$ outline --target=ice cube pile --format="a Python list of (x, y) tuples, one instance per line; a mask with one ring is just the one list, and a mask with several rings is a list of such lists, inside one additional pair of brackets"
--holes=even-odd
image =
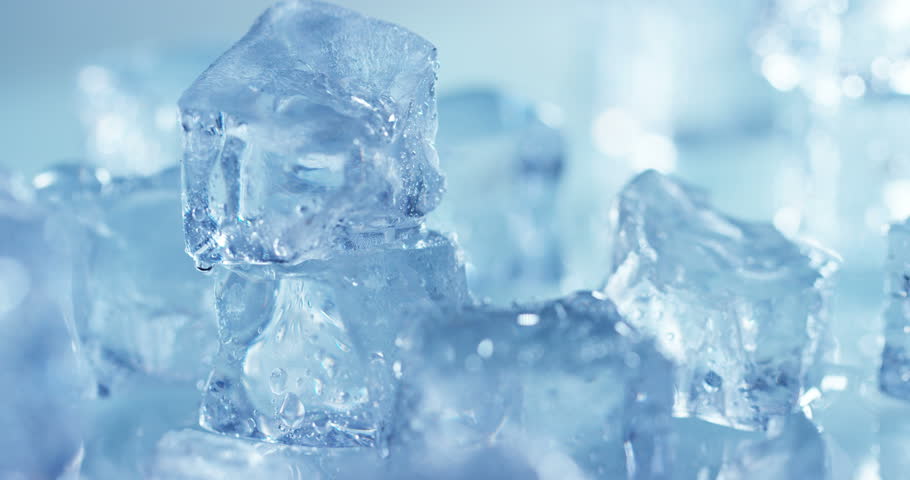
[[(635, 174), (615, 197), (604, 193), (600, 201), (615, 207), (592, 251), (609, 252), (610, 263), (587, 266), (601, 271), (603, 281), (578, 292), (564, 288), (567, 244), (556, 205), (570, 157), (564, 132), (547, 108), (492, 88), (475, 87), (440, 95), (437, 111), (437, 50), (431, 42), (402, 27), (317, 0), (284, 0), (269, 8), (242, 38), (199, 75), (176, 102), (184, 150), (179, 160), (164, 147), (139, 150), (153, 158), (136, 164), (134, 143), (96, 151), (88, 161), (57, 165), (26, 181), (9, 171), (0, 175), (0, 379), (12, 388), (0, 410), (0, 478), (296, 479), (599, 479), (694, 480), (837, 479), (841, 456), (815, 417), (849, 379), (829, 370), (842, 353), (828, 321), (841, 258), (821, 245), (780, 232), (771, 222), (735, 218), (700, 188), (652, 169)], [(878, 388), (891, 397), (910, 401), (910, 223), (896, 223), (889, 232), (887, 323)], [(90, 93), (126, 98), (98, 69), (80, 75)], [(89, 137), (97, 139), (110, 104), (97, 100), (103, 112), (89, 122)], [(902, 436), (900, 425), (886, 425), (881, 435)], [(152, 126), (136, 121), (137, 136)]]

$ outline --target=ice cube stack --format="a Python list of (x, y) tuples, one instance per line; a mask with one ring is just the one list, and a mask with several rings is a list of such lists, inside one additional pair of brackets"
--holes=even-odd
[[(2, 220), (18, 237), (0, 243), (0, 327), (8, 331), (13, 320), (73, 341), (73, 396), (89, 412), (87, 426), (40, 417), (66, 426), (42, 452), (48, 463), (24, 455), (9, 468), (27, 478), (53, 478), (80, 471), (85, 478), (219, 479), (224, 478), (374, 478), (681, 479), (828, 478), (831, 466), (824, 438), (803, 408), (825, 351), (828, 296), (839, 261), (824, 249), (785, 238), (771, 224), (740, 221), (717, 211), (703, 191), (650, 170), (632, 179), (618, 196), (612, 227), (612, 265), (603, 265), (604, 283), (575, 293), (560, 291), (561, 248), (552, 205), (566, 157), (559, 130), (532, 108), (496, 92), (481, 90), (449, 96), (443, 105), (442, 163), (454, 172), (442, 215), (457, 235), (431, 230), (426, 221), (446, 192), (437, 152), (436, 47), (407, 29), (320, 1), (286, 0), (265, 11), (248, 33), (203, 72), (178, 101), (185, 148), (180, 164), (145, 176), (113, 176), (105, 169), (71, 164), (40, 173), (29, 186), (11, 180), (1, 185)], [(895, 336), (886, 349), (882, 388), (897, 395), (906, 390), (906, 354)], [(905, 275), (895, 277), (892, 329), (902, 329)], [(469, 282), (456, 230), (463, 230), (472, 271)], [(58, 399), (22, 408), (63, 412)], [(42, 354), (54, 374), (67, 371), (56, 355)], [(0, 446), (22, 436), (18, 430), (0, 429)], [(897, 259), (904, 248), (901, 227), (892, 231)], [(0, 369), (2, 379), (27, 374)]]

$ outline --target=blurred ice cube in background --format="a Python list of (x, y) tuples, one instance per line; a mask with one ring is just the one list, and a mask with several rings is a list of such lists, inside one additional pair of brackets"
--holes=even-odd
[[(799, 401), (809, 416), (824, 428), (835, 478), (868, 480), (901, 478), (910, 440), (904, 433), (910, 408), (878, 394), (876, 374), (883, 340), (881, 319), (885, 225), (910, 215), (910, 139), (904, 132), (910, 116), (910, 4), (904, 0), (653, 0), (520, 0), (454, 2), (338, 0), (338, 4), (404, 25), (438, 45), (440, 97), (480, 85), (505, 95), (548, 107), (538, 114), (559, 124), (565, 147), (564, 169), (551, 203), (562, 263), (559, 286), (547, 285), (547, 293), (600, 287), (609, 268), (609, 217), (614, 195), (629, 178), (647, 168), (675, 174), (708, 190), (718, 209), (748, 219), (770, 221), (785, 235), (817, 240), (839, 252), (844, 260), (834, 308), (827, 369), (818, 372), (818, 388), (808, 390)], [(267, 0), (236, 2), (228, 8), (216, 1), (131, 3), (102, 0), (74, 3), (39, 0), (9, 5), (0, 19), (0, 53), (6, 74), (0, 77), (2, 168), (30, 176), (64, 159), (84, 158), (118, 176), (151, 175), (177, 163), (180, 148), (175, 103), (182, 90), (271, 3)], [(71, 458), (75, 440), (60, 448), (61, 463)], [(472, 193), (453, 184), (450, 195)]]

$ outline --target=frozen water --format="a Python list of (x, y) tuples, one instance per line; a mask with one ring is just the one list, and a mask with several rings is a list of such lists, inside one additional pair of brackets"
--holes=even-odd
[(130, 372), (138, 372), (167, 379), (194, 382), (204, 378), (209, 369), (206, 365), (217, 346), (211, 279), (199, 274), (182, 253), (182, 235), (180, 212), (179, 170), (175, 167), (153, 176), (132, 178), (112, 177), (104, 170), (75, 166), (63, 166), (38, 174), (33, 181), (43, 202), (58, 212), (53, 223), (78, 260), (73, 291), (76, 324), (82, 341), (99, 377), (99, 390), (110, 392), (117, 378)]
[(883, 350), (880, 377), (880, 388), (885, 393), (901, 399), (910, 400), (910, 297), (910, 224), (910, 220), (892, 225), (888, 234), (888, 255), (886, 267), (887, 301), (884, 314), (885, 320), (885, 345)]
[(324, 261), (309, 261), (275, 278), (256, 270), (220, 272), (216, 294), (222, 346), (204, 394), (201, 422), (204, 427), (227, 434), (289, 444), (319, 446), (375, 446), (396, 390), (396, 381), (402, 369), (398, 354), (417, 311), (439, 305), (469, 302), (463, 268), (451, 243), (439, 234), (413, 229), (389, 233), (383, 240), (391, 247), (378, 250), (367, 245)]
[(0, 475), (4, 478), (55, 478), (72, 468), (78, 468), (82, 435), (82, 413), (80, 400), (92, 383), (85, 374), (72, 331), (72, 312), (68, 296), (70, 272), (70, 262), (47, 227), (45, 213), (34, 204), (34, 193), (24, 181), (0, 170), (0, 381), (5, 386), (0, 414)]
[(80, 119), (85, 129), (85, 151), (87, 162), (106, 169), (114, 175), (150, 175), (177, 164), (180, 157), (180, 139), (177, 100), (188, 83), (207, 67), (215, 55), (196, 51), (162, 51), (151, 49), (129, 49), (124, 51), (112, 52), (81, 68), (77, 77)]
[(411, 343), (410, 360), (405, 362), (403, 395), (398, 403), (395, 428), (392, 433), (393, 447), (414, 450), (425, 449), (427, 458), (454, 458), (480, 445), (496, 445), (519, 454), (542, 478), (560, 471), (563, 478), (644, 478), (663, 478), (668, 473), (666, 431), (672, 408), (672, 365), (656, 350), (651, 340), (643, 340), (617, 313), (612, 303), (597, 293), (579, 292), (569, 297), (539, 305), (517, 306), (511, 309), (472, 307), (433, 313)]
[(802, 414), (794, 414), (786, 420), (780, 431), (770, 435), (760, 432), (747, 432), (712, 424), (696, 419), (675, 419), (671, 421), (673, 440), (673, 470), (675, 479), (722, 480), (741, 480), (764, 479), (797, 480), (807, 479), (824, 480), (830, 477), (830, 472), (827, 445), (817, 427)]
[(743, 222), (721, 214), (710, 205), (704, 193), (653, 171), (648, 171), (634, 178), (620, 194), (616, 211), (613, 254), (613, 271), (605, 290), (632, 324), (655, 336), (662, 351), (681, 366), (677, 371), (675, 411), (676, 416), (692, 416), (742, 429), (766, 429), (769, 419), (791, 413), (819, 351), (819, 342), (826, 325), (826, 309), (829, 284), (837, 263), (828, 253), (789, 241), (769, 224)]
[(558, 294), (563, 269), (557, 229), (555, 200), (565, 166), (566, 148), (561, 133), (545, 121), (554, 122), (533, 105), (491, 89), (471, 89), (439, 97), (440, 130), (436, 144), (447, 179), (447, 193), (439, 209), (431, 214), (430, 221), (444, 230), (457, 232), (459, 245), (465, 250), (469, 284), (473, 293), (497, 303), (507, 304), (515, 300), (552, 297)]
[(183, 165), (186, 248), (204, 270), (214, 263), (243, 264), (298, 263), (306, 259), (323, 258), (347, 236), (415, 225), (439, 202), (443, 184), (433, 143), (436, 131), (435, 81), (437, 64), (435, 47), (422, 38), (398, 26), (363, 16), (342, 8), (319, 2), (288, 0), (273, 6), (261, 16), (248, 33), (201, 75), (179, 100), (185, 139)]

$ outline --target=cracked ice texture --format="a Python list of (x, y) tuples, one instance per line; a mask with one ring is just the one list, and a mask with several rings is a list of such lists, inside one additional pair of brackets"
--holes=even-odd
[(831, 278), (839, 263), (825, 251), (791, 242), (769, 224), (744, 222), (725, 216), (710, 205), (705, 193), (652, 170), (635, 177), (621, 192), (616, 207), (612, 273), (604, 290), (633, 325), (655, 336), (662, 350), (681, 367), (677, 370), (675, 412), (676, 416), (692, 416), (746, 430), (765, 429), (770, 419), (790, 414), (807, 379), (807, 374), (820, 352), (819, 343), (826, 325), (826, 307)]
[(423, 451), (426, 458), (455, 458), (484, 445), (515, 452), (545, 479), (545, 472), (559, 471), (565, 479), (610, 478), (657, 479), (669, 473), (666, 438), (673, 402), (673, 366), (655, 347), (654, 342), (640, 335), (620, 317), (612, 303), (597, 292), (580, 292), (558, 300), (503, 309), (470, 306), (455, 310), (433, 311), (419, 322), (419, 332), (411, 339), (403, 379), (405, 386), (398, 405), (392, 445), (410, 451)]
[(324, 258), (350, 235), (415, 225), (438, 204), (444, 185), (433, 143), (436, 132), (436, 47), (404, 28), (325, 3), (305, 1), (284, 1), (270, 8), (257, 20), (248, 33), (216, 61), (185, 92), (179, 102), (185, 138), (183, 163), (185, 236), (187, 250), (203, 270), (216, 263), (237, 264), (297, 263), (310, 258)]
[(910, 327), (910, 301), (907, 296), (910, 292), (910, 221), (891, 225), (888, 235), (888, 255), (886, 265), (886, 282), (887, 302), (884, 314), (885, 326), (885, 341), (879, 378), (881, 391), (897, 398), (910, 400)]

